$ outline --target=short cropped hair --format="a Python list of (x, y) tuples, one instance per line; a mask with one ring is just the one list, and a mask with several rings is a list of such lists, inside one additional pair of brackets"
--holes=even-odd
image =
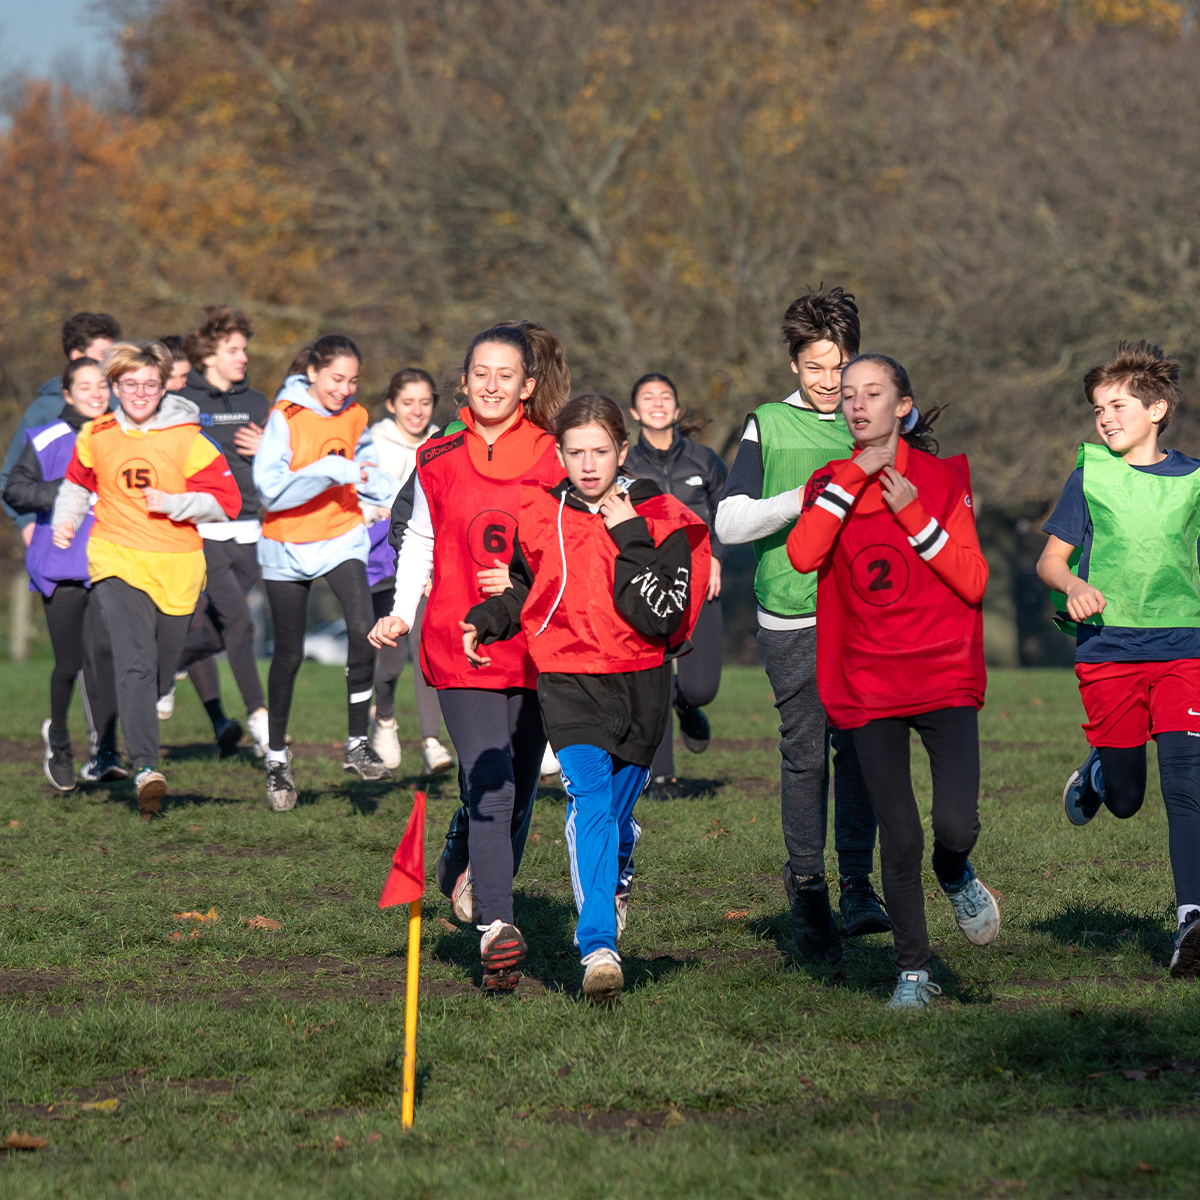
[(114, 317), (104, 313), (82, 312), (75, 314), (65, 322), (62, 331), (62, 343), (64, 354), (69, 357), (73, 350), (84, 351), (99, 337), (117, 342), (121, 337), (121, 329)]
[(811, 291), (793, 302), (785, 314), (782, 325), (783, 338), (789, 349), (789, 358), (794, 361), (804, 347), (814, 342), (827, 340), (839, 347), (847, 360), (859, 353), (860, 339), (859, 313), (852, 294), (845, 292), (840, 286), (827, 290)]
[(236, 333), (240, 333), (248, 339), (253, 336), (253, 324), (251, 318), (243, 311), (232, 311), (226, 305), (206, 306), (204, 310), (206, 320), (201, 326), (189, 332), (184, 343), (187, 357), (197, 370), (203, 372), (205, 367), (204, 360), (215, 353), (222, 341)]
[(110, 385), (114, 385), (120, 376), (147, 367), (157, 368), (164, 386), (169, 378), (172, 368), (172, 358), (170, 352), (160, 343), (154, 342), (141, 346), (130, 343), (118, 342), (109, 349), (101, 364), (101, 369)]
[(1121, 341), (1113, 358), (1091, 369), (1084, 377), (1085, 393), (1089, 404), (1094, 403), (1094, 393), (1097, 387), (1108, 385), (1122, 385), (1147, 408), (1159, 400), (1168, 404), (1167, 413), (1158, 425), (1160, 432), (1168, 427), (1181, 398), (1178, 382), (1180, 375), (1180, 362), (1166, 357), (1161, 348), (1143, 339), (1131, 346), (1127, 341)]
[(157, 339), (158, 343), (164, 346), (171, 354), (173, 362), (190, 362), (185, 349), (183, 338), (177, 335), (165, 335)]

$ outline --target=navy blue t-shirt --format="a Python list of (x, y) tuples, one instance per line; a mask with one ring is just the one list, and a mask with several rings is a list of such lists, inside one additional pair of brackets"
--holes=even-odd
[[(1149, 661), (1161, 662), (1200, 657), (1200, 628), (1139, 628), (1078, 625), (1076, 659), (1080, 662)], [(1093, 527), (1083, 487), (1083, 469), (1078, 467), (1069, 477), (1059, 501), (1043, 527), (1043, 531), (1082, 549), (1076, 570), (1080, 579), (1087, 579), (1093, 536)], [(1152, 475), (1184, 477), (1200, 468), (1200, 461), (1169, 448), (1164, 459), (1156, 465), (1133, 467)]]

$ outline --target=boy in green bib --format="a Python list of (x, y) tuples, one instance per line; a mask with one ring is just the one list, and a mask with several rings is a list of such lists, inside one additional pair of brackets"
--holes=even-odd
[[(891, 924), (870, 883), (877, 825), (850, 734), (829, 727), (816, 685), (816, 573), (800, 574), (792, 567), (786, 551), (787, 538), (800, 514), (802, 490), (814, 472), (831, 460), (849, 457), (854, 444), (841, 414), (841, 369), (859, 351), (860, 325), (853, 296), (834, 288), (801, 296), (786, 311), (782, 331), (800, 387), (783, 401), (761, 405), (749, 418), (714, 521), (717, 535), (725, 546), (753, 542), (757, 561), (758, 639), (780, 719), (782, 833), (789, 856), (783, 874), (797, 950), (804, 960), (838, 962), (842, 956), (841, 937), (889, 931)], [(840, 877), (841, 932), (832, 915), (825, 872), (830, 741), (833, 745), (835, 841)]]
[(1083, 380), (1102, 445), (1084, 444), (1059, 502), (1042, 529), (1051, 536), (1038, 563), (1038, 576), (1056, 592), (1060, 626), (1077, 636), (1076, 671), (1088, 722), (1083, 726), (1092, 752), (1067, 781), (1063, 799), (1068, 820), (1084, 826), (1104, 807), (1121, 819), (1132, 817), (1143, 804), (1146, 782), (1146, 742), (1156, 741), (1161, 787), (1168, 817), (1169, 851), (1176, 893), (1177, 929), (1169, 973), (1179, 979), (1200, 976), (1200, 547), (1200, 461), (1158, 446), (1179, 401), (1179, 364), (1143, 340), (1133, 347), (1122, 341), (1113, 359), (1090, 370)]

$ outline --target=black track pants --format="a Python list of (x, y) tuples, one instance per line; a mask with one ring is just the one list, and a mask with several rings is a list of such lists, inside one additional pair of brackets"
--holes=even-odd
[(930, 955), (921, 875), (924, 843), (921, 819), (912, 788), (908, 731), (916, 730), (929, 756), (932, 776), (933, 869), (941, 882), (948, 884), (958, 883), (979, 833), (978, 796), (980, 775), (977, 709), (972, 706), (947, 708), (914, 716), (875, 720), (852, 732), (864, 778), (878, 818), (882, 884), (888, 912), (892, 922), (898, 969), (915, 970), (924, 967)]
[[(703, 603), (692, 638), (693, 649), (676, 661), (674, 704), (681, 707), (702, 707), (715, 699), (720, 685), (722, 661), (722, 615), (720, 598)], [(651, 777), (675, 777), (673, 748), (674, 714), (669, 712), (665, 735), (657, 750), (651, 768)]]
[[(274, 650), (268, 679), (269, 745), (272, 750), (283, 750), (296, 676), (302, 662), (307, 621), (308, 600), (312, 581), (284, 581), (266, 580), (265, 586), (275, 631)], [(347, 681), (348, 691), (348, 736), (366, 737), (375, 657), (375, 651), (367, 639), (374, 622), (372, 603), (364, 563), (355, 558), (339, 564), (324, 576), (341, 607), (346, 621), (348, 641)]]
[(546, 743), (536, 689), (491, 690), (454, 688), (438, 690), (441, 710), (458, 757), (469, 810), (469, 852), (473, 883), (483, 923), (513, 920), (512, 882), (536, 794), (541, 762)]

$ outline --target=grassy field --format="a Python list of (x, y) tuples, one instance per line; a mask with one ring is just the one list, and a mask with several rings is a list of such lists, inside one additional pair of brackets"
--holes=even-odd
[[(287, 816), (265, 810), (262, 768), (252, 757), (219, 763), (189, 683), (164, 734), (172, 796), (164, 818), (142, 824), (126, 784), (55, 799), (41, 777), (37, 730), (46, 706), (46, 663), (0, 667), (0, 1087), (4, 1129), (49, 1139), (41, 1151), (0, 1153), (0, 1196), (301, 1197), (540, 1197), (1193, 1196), (1200, 1192), (1200, 988), (1166, 976), (1173, 908), (1162, 804), (1154, 780), (1144, 813), (1123, 824), (1104, 814), (1084, 830), (1068, 827), (1061, 809), (1061, 781), (1082, 756), (1079, 703), (1069, 672), (995, 672), (983, 716), (983, 833), (973, 863), (1002, 899), (1003, 933), (984, 951), (965, 943), (927, 872), (940, 1001), (923, 1017), (884, 1011), (895, 975), (888, 937), (852, 942), (838, 974), (794, 964), (782, 891), (775, 717), (761, 672), (732, 668), (710, 713), (717, 736), (705, 757), (678, 756), (693, 793), (676, 801), (638, 805), (644, 832), (624, 954), (628, 983), (620, 1005), (606, 1012), (581, 1003), (563, 833), (564, 795), (544, 788), (517, 888), (516, 916), (532, 948), (527, 977), (513, 1000), (479, 994), (477, 934), (459, 929), (435, 888), (426, 903), (416, 1129), (400, 1129), (405, 957), (403, 910), (378, 911), (375, 903), (420, 778), (403, 769), (392, 787), (347, 783), (334, 745), (345, 733), (343, 677), (335, 668), (303, 667), (293, 722), (301, 805)], [(427, 851), (430, 873), (456, 799), (451, 780), (430, 781)], [(400, 684), (405, 751), (418, 761), (411, 686)], [(259, 914), (283, 924), (275, 933), (246, 925)], [(928, 775), (918, 758), (918, 792), (928, 805)], [(213, 911), (216, 921), (178, 920), (173, 914)]]

